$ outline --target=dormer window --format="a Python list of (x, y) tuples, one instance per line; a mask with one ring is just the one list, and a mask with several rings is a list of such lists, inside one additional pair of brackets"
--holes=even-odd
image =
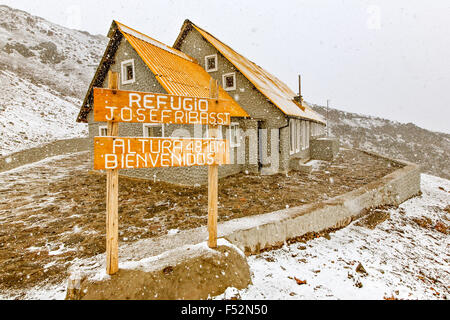
[(121, 67), (122, 80), (122, 84), (130, 84), (135, 82), (135, 72), (134, 59), (130, 59), (132, 60), (127, 60), (122, 62)]
[(227, 91), (237, 90), (236, 89), (236, 77), (235, 73), (229, 73), (223, 75), (223, 88)]
[(207, 72), (214, 72), (218, 70), (217, 54), (213, 54), (215, 55), (210, 55), (205, 57), (205, 68)]

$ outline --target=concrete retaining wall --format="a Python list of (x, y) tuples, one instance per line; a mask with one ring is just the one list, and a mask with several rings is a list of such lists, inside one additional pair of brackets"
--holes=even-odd
[(49, 157), (71, 153), (86, 151), (89, 149), (90, 138), (73, 138), (75, 139), (58, 140), (45, 145), (20, 151), (0, 158), (0, 172), (2, 172), (16, 168), (24, 165), (42, 160)]
[(227, 222), (219, 226), (222, 230), (223, 237), (248, 254), (255, 254), (266, 248), (282, 245), (286, 241), (313, 232), (318, 232), (333, 228), (340, 228), (346, 226), (353, 220), (361, 216), (365, 209), (382, 205), (398, 205), (410, 198), (420, 193), (420, 167), (414, 164), (397, 161), (404, 164), (404, 167), (380, 179), (361, 188), (340, 196), (324, 201), (252, 217), (241, 218)]

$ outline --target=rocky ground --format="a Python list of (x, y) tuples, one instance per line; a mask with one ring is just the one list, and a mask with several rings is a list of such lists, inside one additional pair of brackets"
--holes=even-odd
[[(90, 173), (89, 153), (84, 152), (72, 155), (55, 157), (0, 174), (0, 296), (23, 298), (26, 291), (37, 286), (57, 284), (65, 281), (67, 269), (75, 260), (89, 257), (105, 252), (105, 176)], [(344, 149), (332, 163), (314, 161), (312, 174), (293, 172), (288, 175), (264, 176), (240, 174), (223, 179), (219, 183), (219, 222), (246, 216), (264, 213), (334, 197), (357, 188), (388, 174), (397, 168), (395, 164), (360, 152)], [(120, 177), (119, 206), (120, 243), (124, 244), (177, 231), (207, 225), (207, 187), (179, 187), (160, 182), (134, 180)]]

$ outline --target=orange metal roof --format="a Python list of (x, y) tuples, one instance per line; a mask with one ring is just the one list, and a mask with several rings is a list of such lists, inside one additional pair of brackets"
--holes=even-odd
[[(143, 34), (120, 23), (115, 21), (119, 30), (129, 42), (149, 68), (155, 75), (157, 80), (168, 93), (173, 95), (203, 97), (209, 97), (209, 88), (211, 76), (191, 57), (180, 51), (166, 45)], [(247, 112), (238, 105), (221, 86), (219, 89), (219, 99), (228, 100), (231, 116), (238, 117), (248, 117)]]
[(315, 112), (308, 106), (304, 103), (301, 107), (299, 103), (294, 101), (295, 94), (290, 88), (277, 78), (260, 67), (235, 51), (225, 44), (204, 30), (192, 23), (191, 23), (193, 27), (223, 55), (227, 59), (267, 98), (285, 114), (287, 115), (309, 119), (324, 123), (325, 122), (322, 116)]

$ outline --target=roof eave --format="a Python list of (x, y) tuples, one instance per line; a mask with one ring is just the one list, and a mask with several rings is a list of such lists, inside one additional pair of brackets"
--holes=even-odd
[(192, 28), (193, 23), (188, 19), (186, 19), (183, 24), (180, 30), (180, 32), (172, 47), (178, 50), (180, 49), (179, 45), (180, 45), (188, 31)]
[(117, 31), (121, 35), (120, 31), (118, 29), (117, 25), (115, 21), (113, 21), (107, 35), (110, 40), (106, 48), (102, 58), (92, 79), (84, 99), (79, 112), (76, 122), (81, 123), (88, 123), (87, 116), (90, 111), (91, 110), (87, 110), (87, 106), (89, 98), (91, 94), (93, 87), (101, 73), (103, 67), (106, 62), (110, 62), (107, 58), (108, 55), (113, 48), (113, 46), (121, 37), (120, 35), (117, 39)]

